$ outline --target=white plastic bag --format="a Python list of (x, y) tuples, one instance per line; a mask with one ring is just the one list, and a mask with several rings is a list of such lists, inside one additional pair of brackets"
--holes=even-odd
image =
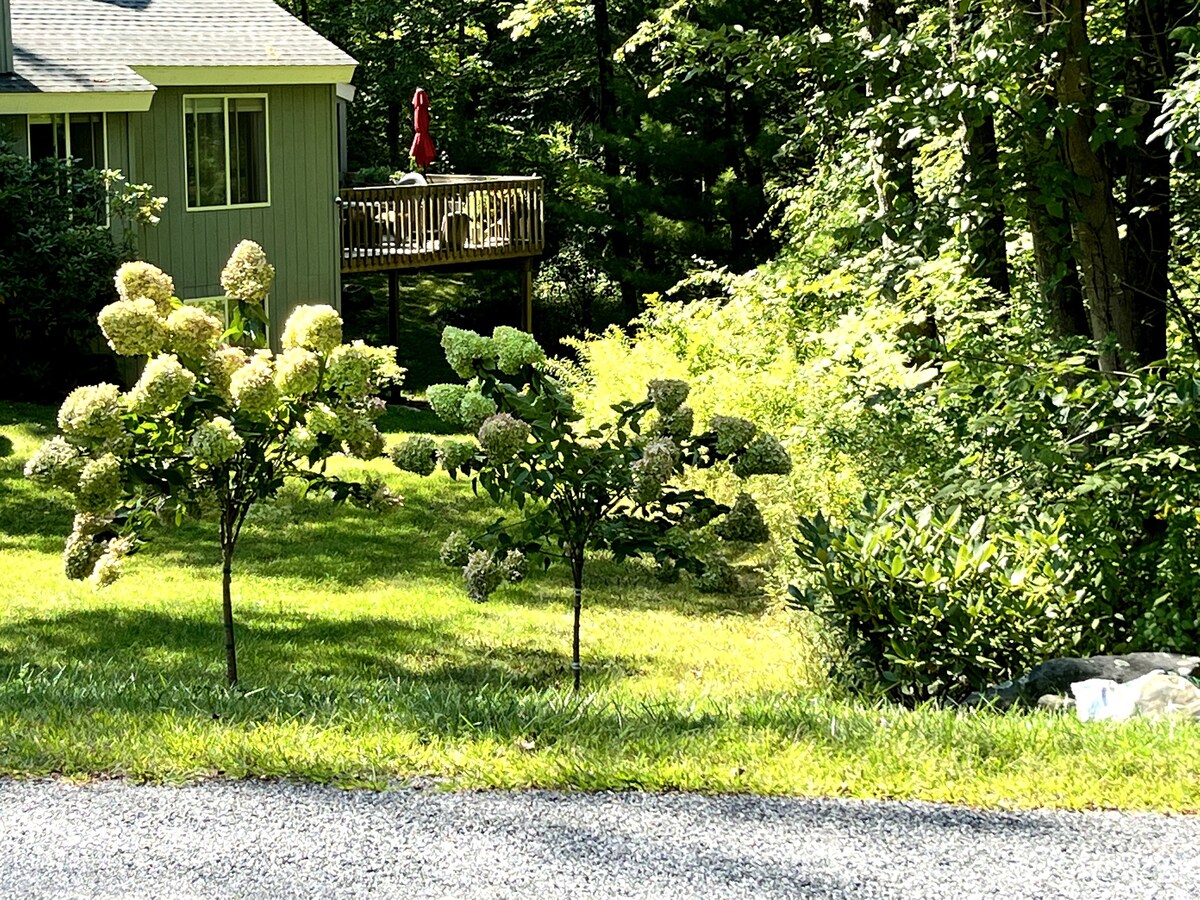
[(1081, 722), (1105, 720), (1121, 721), (1132, 717), (1135, 713), (1139, 690), (1136, 682), (1121, 684), (1108, 679), (1090, 679), (1070, 685), (1076, 703), (1076, 711)]

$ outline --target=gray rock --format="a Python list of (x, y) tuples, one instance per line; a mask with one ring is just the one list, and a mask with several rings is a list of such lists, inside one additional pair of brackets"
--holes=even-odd
[(1122, 684), (1157, 670), (1187, 677), (1200, 666), (1200, 657), (1169, 653), (1139, 652), (1121, 655), (1050, 659), (1017, 680), (998, 684), (971, 695), (964, 701), (964, 705), (973, 706), (988, 704), (1004, 709), (1017, 705), (1032, 707), (1045, 695), (1068, 695), (1072, 683), (1092, 679), (1106, 679)]

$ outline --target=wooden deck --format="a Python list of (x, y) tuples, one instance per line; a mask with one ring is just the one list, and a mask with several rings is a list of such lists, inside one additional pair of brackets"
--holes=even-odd
[(427, 175), (428, 184), (343, 189), (338, 201), (342, 250), (341, 269), (343, 273), (378, 272), (492, 261), (527, 259), (541, 255), (544, 247), (543, 184), (539, 177), (501, 176)]

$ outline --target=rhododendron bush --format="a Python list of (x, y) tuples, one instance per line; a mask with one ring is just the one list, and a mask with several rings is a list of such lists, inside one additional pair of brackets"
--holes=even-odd
[(695, 433), (694, 413), (686, 403), (690, 389), (684, 380), (651, 380), (644, 401), (614, 405), (615, 421), (586, 430), (570, 394), (547, 370), (544, 351), (528, 334), (502, 326), (489, 338), (470, 331), (447, 327), (441, 340), (451, 367), (469, 383), (430, 386), (427, 396), (434, 411), (447, 422), (475, 432), (476, 442), (453, 440), (440, 443), (427, 436), (412, 436), (392, 449), (393, 462), (401, 469), (427, 476), (440, 466), (452, 475), (465, 473), (495, 501), (516, 504), (521, 515), (501, 519), (481, 535), (451, 534), (441, 549), (442, 562), (462, 570), (467, 594), (482, 602), (504, 583), (522, 579), (528, 557), (565, 559), (571, 566), (574, 586), (573, 671), (575, 688), (580, 684), (579, 632), (584, 569), (588, 550), (608, 550), (618, 559), (648, 557), (655, 560), (664, 579), (691, 572), (701, 588), (724, 589), (733, 576), (727, 560), (712, 549), (716, 542), (758, 543), (767, 540), (767, 526), (750, 493), (740, 494), (732, 508), (717, 503), (701, 492), (679, 487), (687, 469), (727, 466), (738, 479), (790, 473), (792, 461), (779, 441), (747, 420), (716, 415), (705, 432)]
[[(147, 358), (139, 380), (128, 392), (108, 383), (78, 388), (65, 399), (57, 417), (61, 435), (49, 439), (28, 462), (26, 476), (72, 493), (77, 516), (63, 556), (67, 576), (105, 586), (120, 576), (126, 558), (142, 544), (150, 526), (214, 510), (222, 552), (223, 607), (229, 684), (238, 681), (230, 586), (233, 559), (241, 530), (251, 506), (276, 494), (289, 476), (304, 480), (310, 490), (328, 490), (336, 500), (389, 504), (378, 488), (342, 481), (323, 474), (321, 463), (340, 451), (365, 460), (379, 456), (385, 443), (374, 422), (386, 407), (377, 394), (402, 379), (393, 348), (341, 342), (341, 316), (330, 306), (301, 306), (288, 319), (278, 356), (264, 346), (261, 333), (240, 326), (262, 316), (241, 316), (230, 330), (210, 314), (177, 300), (171, 277), (145, 261), (122, 265), (115, 278), (120, 299), (101, 310), (98, 323), (113, 350), (122, 355)], [(247, 307), (263, 302), (275, 272), (259, 246), (242, 241), (221, 278), (232, 299)]]

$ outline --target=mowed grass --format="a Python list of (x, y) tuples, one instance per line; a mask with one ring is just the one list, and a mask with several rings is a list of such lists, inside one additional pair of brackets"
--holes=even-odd
[[(40, 407), (0, 405), (0, 647), (0, 772), (13, 775), (112, 776), (173, 782), (206, 777), (291, 777), (352, 786), (429, 780), (450, 787), (691, 790), (935, 800), (1005, 807), (1112, 807), (1190, 811), (1200, 809), (1200, 728), (1190, 723), (1079, 724), (1072, 718), (903, 710), (835, 699), (826, 688), (810, 633), (801, 620), (758, 597), (717, 598), (658, 583), (642, 568), (599, 561), (591, 568), (583, 622), (584, 692), (569, 691), (569, 586), (562, 570), (539, 573), (481, 606), (464, 599), (458, 574), (439, 564), (437, 548), (449, 530), (485, 523), (495, 513), (462, 482), (410, 477), (379, 464), (341, 463), (342, 471), (382, 475), (407, 498), (403, 508), (384, 516), (288, 496), (259, 512), (245, 533), (234, 568), (241, 686), (224, 688), (217, 557), (212, 522), (159, 531), (115, 586), (100, 592), (62, 577), (59, 553), (72, 516), (64, 498), (30, 485), (20, 474), (26, 456), (52, 431), (52, 411)], [(394, 418), (411, 429), (429, 424), (411, 412)]]

